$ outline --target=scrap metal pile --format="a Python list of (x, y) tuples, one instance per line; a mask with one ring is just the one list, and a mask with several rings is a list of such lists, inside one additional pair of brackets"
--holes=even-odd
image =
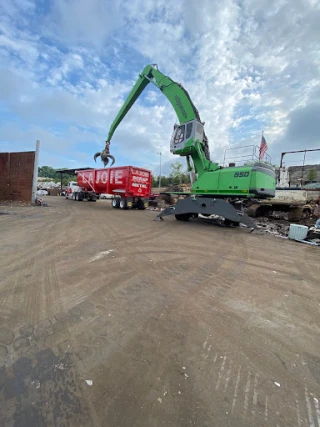
[[(289, 234), (290, 224), (297, 224), (307, 226), (309, 229), (307, 236), (305, 240), (315, 245), (320, 245), (320, 201), (314, 201), (312, 204), (312, 209), (313, 213), (298, 220), (292, 221), (289, 217), (289, 213), (286, 211), (269, 211), (267, 215), (259, 217), (252, 218), (256, 225), (255, 233), (266, 235), (272, 235), (276, 237), (287, 239)], [(149, 209), (154, 210), (161, 210), (175, 202), (180, 196), (159, 194), (149, 201)], [(216, 215), (205, 216), (199, 215), (201, 219), (219, 226), (225, 226), (224, 220)], [(166, 191), (177, 192), (182, 190), (177, 186), (173, 186), (166, 189)], [(246, 206), (241, 208), (246, 212)]]
[(289, 224), (287, 220), (283, 219), (276, 220), (267, 218), (268, 217), (264, 217), (260, 218), (257, 218), (255, 221), (257, 227), (257, 231), (261, 233), (262, 234), (270, 234), (279, 237), (286, 237), (288, 236), (289, 228)]
[[(262, 234), (268, 234), (273, 235), (276, 237), (284, 238), (288, 238), (289, 234), (290, 224), (294, 224), (285, 219), (281, 219), (277, 220), (264, 217), (256, 219), (257, 231)], [(316, 246), (320, 246), (320, 218), (316, 220), (314, 216), (313, 217), (305, 218), (295, 223), (301, 225), (308, 227), (308, 231), (306, 237), (301, 241), (304, 243), (308, 243)]]

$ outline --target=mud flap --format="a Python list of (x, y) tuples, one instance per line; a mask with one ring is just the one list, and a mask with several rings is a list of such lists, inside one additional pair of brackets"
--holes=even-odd
[(217, 199), (205, 197), (201, 197), (197, 198), (193, 196), (189, 196), (182, 200), (180, 200), (173, 206), (167, 208), (157, 215), (156, 220), (163, 220), (164, 216), (172, 215), (191, 214), (213, 215), (217, 215), (234, 222), (240, 223), (250, 228), (256, 228), (255, 223), (243, 212), (236, 210), (233, 205), (221, 199)]

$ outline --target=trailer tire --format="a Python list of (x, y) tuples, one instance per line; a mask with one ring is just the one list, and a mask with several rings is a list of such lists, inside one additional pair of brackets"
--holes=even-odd
[(121, 198), (119, 203), (120, 209), (126, 210), (127, 208), (128, 210), (127, 201), (127, 200), (123, 198)]
[(144, 205), (144, 204), (143, 200), (139, 199), (138, 199), (136, 203), (136, 207), (138, 210), (142, 210), (146, 209)]
[(119, 208), (120, 204), (120, 202), (118, 198), (113, 198), (112, 201), (112, 207), (115, 208)]

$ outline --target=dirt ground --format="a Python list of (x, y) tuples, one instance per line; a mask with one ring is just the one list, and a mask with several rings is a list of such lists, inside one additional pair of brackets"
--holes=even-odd
[(167, 426), (299, 426), (320, 427), (320, 310), (319, 249), (305, 245), (241, 229), (223, 228), (197, 219), (186, 224), (167, 216), (163, 222), (151, 221), (157, 213), (150, 211), (124, 211), (112, 209), (108, 200), (95, 203), (68, 201), (61, 197), (46, 197), (50, 207), (0, 207), (0, 426), (111, 426)]

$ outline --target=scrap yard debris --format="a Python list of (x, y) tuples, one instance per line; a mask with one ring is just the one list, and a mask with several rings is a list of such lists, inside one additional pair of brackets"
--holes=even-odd
[[(278, 221), (268, 218), (262, 217), (264, 218), (258, 218), (256, 222), (258, 230), (261, 234), (270, 234), (279, 237), (284, 238), (288, 238), (289, 235), (290, 225), (294, 226), (296, 224), (291, 223), (286, 220), (278, 220)], [(302, 225), (306, 226), (308, 230), (305, 238), (303, 239), (294, 238), (292, 239), (300, 242), (310, 244), (316, 246), (320, 246), (320, 218), (315, 222), (314, 218), (310, 217), (299, 221), (297, 225)]]
[(277, 221), (264, 217), (261, 218), (257, 218), (256, 220), (257, 230), (262, 234), (270, 234), (279, 237), (285, 237), (285, 239), (288, 235), (289, 229), (289, 222), (283, 219)]
[(306, 240), (313, 243), (314, 244), (316, 244), (320, 246), (320, 220), (319, 218), (314, 226), (314, 227), (309, 228), (307, 236), (305, 240)]
[[(295, 222), (289, 221), (288, 212), (276, 211), (271, 213), (267, 216), (252, 218), (256, 225), (255, 233), (263, 235), (272, 235), (279, 238), (288, 239), (290, 227), (291, 224), (303, 225), (308, 227), (308, 233), (304, 240), (292, 239), (316, 246), (320, 246), (320, 217), (317, 221), (313, 215), (307, 216)], [(226, 226), (223, 218), (216, 215), (204, 216), (199, 213), (199, 218), (203, 221), (220, 226)], [(161, 210), (168, 206), (169, 203), (157, 196), (149, 208), (147, 209), (155, 211)]]
[(41, 206), (48, 207), (48, 205), (44, 200), (44, 199), (37, 197), (35, 201), (35, 203), (37, 206)]

